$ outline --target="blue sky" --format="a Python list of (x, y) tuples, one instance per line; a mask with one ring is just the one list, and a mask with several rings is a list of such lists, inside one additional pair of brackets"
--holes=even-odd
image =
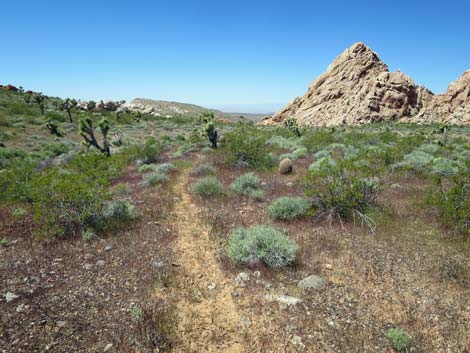
[(304, 1), (181, 1), (104, 1), (8, 1), (4, 0), (0, 7), (1, 36), (0, 83), (10, 83), (56, 96), (86, 99), (130, 99), (140, 97), (186, 102), (233, 111), (256, 112), (273, 111), (304, 92), (311, 81), (326, 69), (329, 63), (347, 47), (360, 40), (376, 51), (391, 70), (399, 69), (437, 93), (444, 91), (448, 84), (470, 68), (470, 5), (468, 1)]

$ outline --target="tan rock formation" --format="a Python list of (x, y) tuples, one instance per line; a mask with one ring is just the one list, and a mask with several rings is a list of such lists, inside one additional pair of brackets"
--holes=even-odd
[(395, 72), (389, 72), (387, 65), (382, 62), (376, 53), (362, 43), (356, 43), (339, 55), (322, 75), (311, 83), (306, 94), (295, 99), (272, 117), (263, 120), (263, 124), (276, 124), (290, 117), (295, 117), (300, 125), (309, 126), (323, 126), (345, 124), (353, 125), (381, 121), (397, 120), (403, 117), (416, 115), (433, 97), (433, 93), (423, 87), (416, 86), (411, 78), (399, 71)]
[(420, 122), (440, 122), (448, 124), (466, 125), (470, 124), (470, 70), (467, 70), (463, 75), (449, 85), (447, 91), (443, 94), (436, 95), (430, 104), (426, 106), (414, 120)]

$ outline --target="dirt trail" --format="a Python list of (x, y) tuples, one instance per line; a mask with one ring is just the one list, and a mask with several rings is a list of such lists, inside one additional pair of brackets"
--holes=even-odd
[(192, 203), (188, 188), (188, 180), (189, 170), (183, 170), (174, 187), (175, 194), (178, 198), (174, 210), (175, 214), (174, 225), (177, 232), (176, 249), (176, 257), (179, 268), (178, 284), (174, 294), (181, 298), (177, 305), (178, 317), (178, 331), (179, 344), (174, 351), (191, 352), (230, 352), (235, 353), (244, 351), (240, 327), (240, 321), (241, 317), (232, 298), (232, 293), (235, 288), (232, 280), (221, 271), (217, 258), (217, 248), (215, 243), (209, 236), (208, 229), (200, 219), (197, 206)]

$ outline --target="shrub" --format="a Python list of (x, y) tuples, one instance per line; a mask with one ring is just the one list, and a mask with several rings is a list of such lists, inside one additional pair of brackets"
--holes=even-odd
[(418, 150), (417, 150), (405, 155), (402, 162), (395, 165), (396, 167), (401, 168), (407, 169), (416, 172), (421, 172), (425, 171), (428, 164), (432, 162), (433, 158), (431, 154)]
[(175, 165), (171, 163), (165, 163), (155, 166), (155, 172), (158, 173), (166, 173), (166, 174), (170, 173), (176, 169)]
[(86, 175), (71, 173), (55, 168), (49, 168), (45, 172), (34, 175), (31, 181), (31, 193), (33, 201), (34, 215), (35, 220), (41, 225), (41, 230), (36, 234), (40, 237), (53, 237), (57, 235), (62, 235), (67, 233), (80, 234), (83, 229), (101, 218), (102, 213), (105, 202), (109, 197), (107, 190), (107, 186), (102, 184), (98, 181), (92, 181), (88, 179)]
[(258, 201), (262, 201), (264, 198), (264, 191), (261, 189), (251, 189), (253, 190), (249, 191), (248, 196), (252, 197), (254, 200)]
[(121, 223), (126, 223), (130, 221), (134, 220), (138, 218), (138, 214), (133, 204), (126, 200), (116, 200), (118, 201), (113, 201), (107, 204), (104, 210), (104, 216), (108, 219), (113, 222), (115, 221)]
[(305, 217), (310, 207), (309, 201), (301, 197), (282, 197), (273, 201), (268, 207), (268, 213), (272, 219), (289, 220)]
[(88, 229), (81, 232), (81, 236), (83, 240), (88, 241), (92, 240), (97, 235), (90, 229)]
[(317, 218), (325, 217), (330, 221), (336, 217), (341, 221), (347, 219), (358, 217), (373, 230), (373, 221), (364, 213), (374, 205), (378, 196), (383, 190), (382, 182), (375, 178), (362, 178), (354, 174), (353, 171), (348, 172), (342, 164), (332, 166), (325, 161), (315, 170), (308, 170), (305, 183), (305, 195), (313, 197), (314, 213)]
[(191, 175), (196, 176), (202, 176), (215, 174), (215, 167), (210, 164), (201, 164), (192, 168), (191, 173)]
[(430, 172), (435, 175), (446, 176), (448, 176), (458, 174), (462, 166), (459, 162), (453, 161), (446, 158), (438, 157), (439, 158), (434, 158), (430, 167)]
[(470, 235), (470, 178), (467, 176), (455, 176), (450, 180), (450, 184), (445, 186), (440, 176), (436, 180), (436, 186), (431, 187), (427, 192), (425, 203), (426, 205), (431, 207), (437, 211), (439, 220), (444, 224), (466, 235)]
[(268, 137), (256, 128), (246, 126), (242, 126), (230, 132), (225, 135), (225, 141), (223, 145), (223, 150), (226, 156), (226, 162), (230, 164), (245, 163), (250, 166), (260, 170), (265, 169), (271, 169), (274, 165), (274, 159), (269, 155), (270, 151), (266, 143)]
[(29, 213), (28, 212), (26, 209), (19, 207), (15, 207), (12, 212), (12, 215), (17, 218), (20, 218), (25, 216)]
[(231, 190), (235, 192), (235, 193), (249, 195), (253, 193), (253, 191), (260, 189), (259, 186), (259, 180), (257, 176), (253, 173), (251, 171), (250, 173), (246, 173), (237, 177), (233, 183), (231, 185)]
[(170, 176), (168, 174), (161, 172), (155, 172), (145, 175), (145, 176), (143, 180), (143, 184), (147, 186), (156, 186), (156, 185), (164, 183), (170, 180)]
[(391, 345), (394, 349), (400, 352), (402, 352), (407, 351), (410, 347), (411, 343), (411, 339), (407, 334), (406, 332), (399, 328), (393, 328), (388, 330), (387, 334), (387, 338), (388, 338)]
[(141, 173), (146, 173), (151, 171), (155, 171), (155, 165), (151, 164), (143, 164), (138, 168), (138, 172)]
[(143, 164), (150, 164), (156, 161), (162, 149), (160, 143), (159, 145), (155, 138), (152, 137), (147, 139), (143, 145), (137, 147), (136, 154), (137, 154), (137, 158), (141, 160)]
[(223, 194), (224, 190), (223, 184), (216, 178), (211, 176), (209, 176), (202, 179), (195, 183), (194, 188), (194, 192), (200, 196), (209, 197), (217, 196)]
[(321, 168), (330, 167), (332, 168), (336, 166), (336, 161), (329, 156), (325, 157), (323, 157), (317, 160), (310, 165), (308, 169), (309, 171), (316, 172), (320, 170)]
[(280, 268), (292, 264), (295, 260), (298, 247), (296, 243), (287, 237), (279, 230), (275, 228), (266, 226), (256, 226), (249, 228), (239, 228), (232, 232), (229, 239), (227, 251), (228, 255), (234, 262), (244, 264), (254, 264), (262, 262), (273, 268)]

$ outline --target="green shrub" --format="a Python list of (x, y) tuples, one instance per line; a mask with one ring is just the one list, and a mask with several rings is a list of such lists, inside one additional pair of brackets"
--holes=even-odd
[(250, 173), (246, 173), (237, 177), (231, 185), (231, 190), (239, 194), (251, 195), (254, 191), (260, 189), (259, 184), (259, 180), (257, 176), (253, 173), (251, 171)]
[(171, 177), (167, 174), (162, 172), (154, 172), (144, 176), (143, 183), (144, 185), (149, 186), (155, 186), (169, 181)]
[(212, 176), (208, 176), (196, 182), (194, 186), (194, 191), (197, 195), (207, 197), (211, 197), (220, 195), (224, 193), (224, 188), (222, 183), (216, 178)]
[(95, 224), (97, 220), (101, 218), (105, 202), (109, 197), (107, 190), (107, 186), (97, 181), (92, 181), (88, 179), (86, 175), (71, 173), (55, 168), (49, 168), (42, 173), (35, 174), (31, 181), (31, 187), (30, 191), (32, 195), (35, 221), (42, 227), (37, 234), (38, 237), (52, 237), (69, 233), (76, 234), (80, 234), (82, 230), (92, 224)]
[(266, 144), (267, 136), (257, 129), (252, 127), (243, 126), (233, 130), (225, 135), (225, 141), (222, 149), (226, 156), (225, 161), (230, 164), (245, 164), (260, 170), (273, 168), (274, 164), (274, 160), (270, 155), (270, 149)]
[(392, 328), (387, 331), (387, 338), (388, 338), (391, 345), (394, 349), (400, 352), (404, 352), (408, 350), (410, 347), (411, 343), (411, 339), (407, 334), (406, 332), (399, 328)]
[(167, 174), (173, 172), (175, 169), (176, 171), (176, 166), (174, 164), (170, 163), (165, 163), (155, 166), (155, 172), (158, 173), (165, 173)]
[(383, 190), (383, 185), (377, 178), (363, 178), (358, 176), (352, 171), (347, 171), (343, 164), (330, 165), (326, 160), (317, 169), (308, 171), (305, 181), (305, 194), (313, 199), (314, 213), (317, 218), (324, 217), (330, 221), (338, 217), (340, 221), (352, 218), (358, 217), (373, 229), (373, 221), (364, 213), (374, 205), (378, 196)]
[(418, 150), (417, 150), (405, 155), (402, 162), (397, 163), (395, 166), (399, 168), (410, 170), (416, 172), (422, 172), (426, 170), (428, 166), (433, 160), (433, 156), (431, 154)]
[(231, 233), (228, 243), (227, 254), (234, 262), (244, 264), (254, 264), (262, 262), (273, 268), (280, 268), (292, 264), (295, 260), (298, 247), (295, 242), (287, 237), (279, 230), (275, 228), (266, 226), (256, 226), (249, 228), (238, 228)]
[(446, 158), (439, 157), (433, 159), (431, 164), (430, 169), (431, 174), (442, 176), (447, 176), (454, 175), (458, 174), (461, 169), (463, 169), (463, 167), (460, 162), (450, 160)]
[(308, 170), (312, 172), (316, 172), (320, 170), (322, 168), (330, 167), (332, 168), (336, 166), (336, 161), (330, 156), (325, 156), (315, 161), (309, 166)]
[(191, 175), (196, 176), (202, 176), (215, 174), (216, 171), (214, 166), (210, 164), (199, 164), (201, 165), (194, 166), (191, 171)]
[(20, 218), (25, 216), (29, 213), (28, 212), (26, 209), (19, 207), (15, 207), (12, 212), (12, 215), (17, 218)]
[(147, 139), (143, 145), (137, 146), (137, 149), (135, 151), (137, 158), (141, 160), (143, 164), (150, 164), (156, 162), (158, 157), (162, 150), (161, 145), (153, 137)]
[(126, 200), (116, 200), (118, 201), (113, 201), (109, 203), (105, 206), (103, 214), (105, 218), (111, 222), (122, 223), (127, 223), (134, 220), (138, 218), (138, 214), (133, 204)]
[(153, 171), (155, 171), (155, 165), (151, 164), (143, 164), (138, 168), (138, 172), (141, 173), (145, 173)]
[(444, 185), (441, 177), (436, 178), (436, 185), (428, 189), (425, 204), (438, 212), (438, 219), (447, 226), (452, 228), (465, 235), (470, 236), (470, 177), (466, 176), (454, 176), (448, 184)]
[(269, 214), (272, 219), (287, 220), (291, 220), (301, 218), (306, 216), (311, 206), (308, 200), (301, 197), (280, 197), (272, 202), (267, 209)]
[(254, 200), (258, 201), (262, 201), (264, 198), (264, 191), (261, 189), (253, 189), (249, 191), (248, 196), (252, 197)]
[(89, 241), (96, 237), (96, 235), (94, 231), (90, 229), (86, 229), (81, 232), (81, 236), (84, 241)]

